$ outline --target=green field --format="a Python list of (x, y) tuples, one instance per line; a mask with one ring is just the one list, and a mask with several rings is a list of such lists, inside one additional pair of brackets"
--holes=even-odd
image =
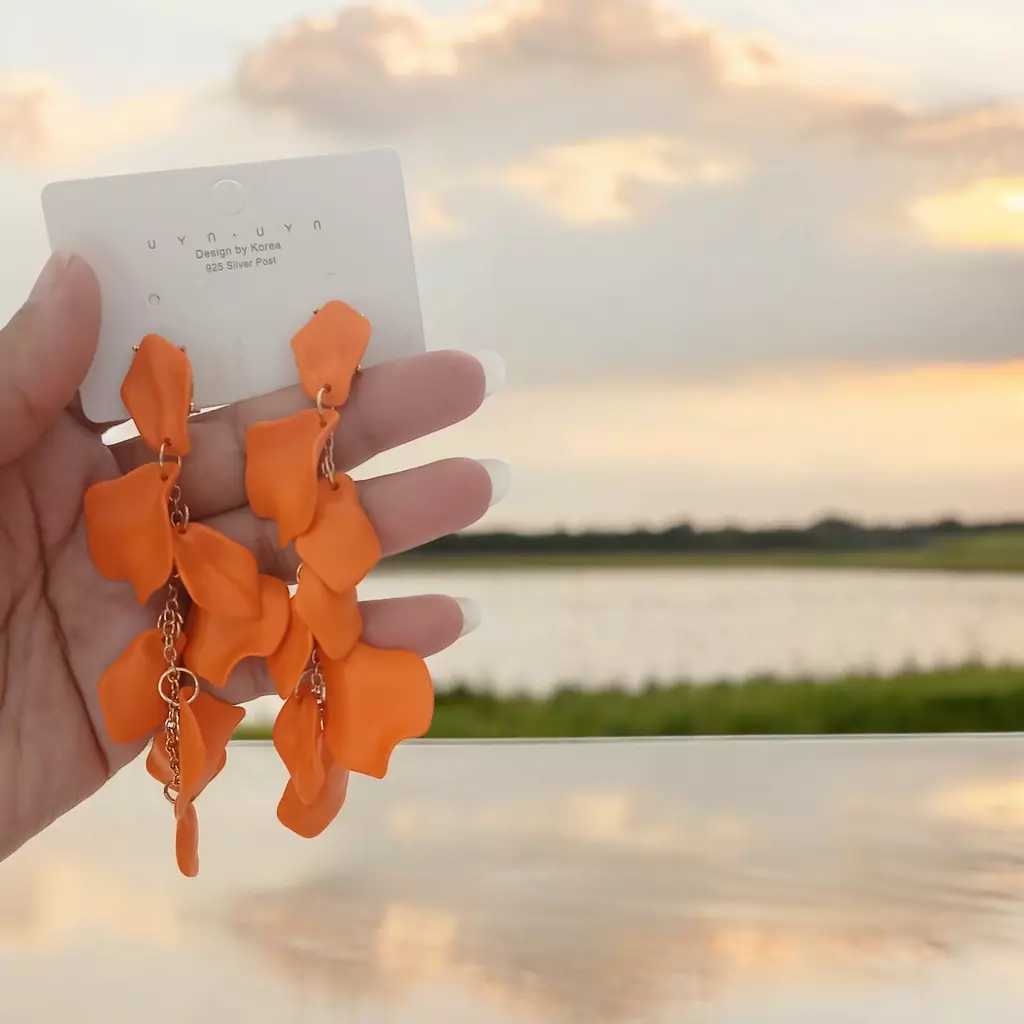
[(777, 549), (758, 551), (607, 552), (603, 553), (532, 555), (498, 554), (491, 555), (450, 553), (440, 554), (411, 553), (388, 561), (384, 567), (390, 571), (438, 569), (599, 568), (744, 567), (830, 567), (860, 569), (893, 569), (967, 572), (971, 571), (1014, 572), (1024, 571), (1024, 533), (1016, 529), (956, 537), (939, 538), (918, 546), (854, 550), (795, 550)]
[[(829, 682), (758, 679), (736, 684), (654, 686), (634, 694), (613, 690), (586, 692), (568, 687), (547, 698), (499, 697), (462, 687), (439, 694), (430, 737), (453, 738), (835, 734), (1024, 731), (1024, 668), (990, 668), (972, 665), (936, 672), (911, 671), (890, 677), (852, 676)], [(268, 727), (242, 727), (239, 737), (267, 738)]]

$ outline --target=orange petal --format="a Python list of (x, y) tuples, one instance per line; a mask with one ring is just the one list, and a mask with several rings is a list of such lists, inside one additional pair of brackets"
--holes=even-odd
[(314, 838), (319, 835), (330, 825), (342, 808), (346, 796), (349, 772), (333, 762), (325, 743), (320, 742), (320, 755), (325, 775), (325, 781), (314, 801), (308, 805), (300, 799), (293, 783), (289, 781), (278, 807), (278, 819), (283, 825), (304, 838)]
[(195, 877), (199, 871), (199, 861), (198, 854), (199, 838), (198, 817), (191, 801), (179, 800), (175, 806), (176, 828), (176, 859), (180, 872), (187, 877)]
[(343, 658), (353, 649), (362, 632), (362, 621), (355, 590), (351, 590), (341, 593), (336, 593), (326, 586), (307, 565), (301, 573), (293, 602), (295, 612), (310, 629), (319, 646), (327, 657), (336, 660)]
[(153, 737), (146, 763), (146, 768), (149, 774), (160, 783), (166, 785), (172, 782), (173, 778), (166, 750), (166, 731), (162, 729)]
[(87, 489), (84, 498), (87, 538), (91, 558), (99, 572), (108, 579), (130, 581), (135, 588), (138, 601), (143, 604), (170, 576), (173, 563), (172, 535), (167, 502), (181, 472), (176, 464), (160, 465), (154, 462), (144, 465), (120, 478), (94, 484)]
[[(152, 778), (164, 785), (171, 783), (173, 779), (166, 751), (166, 732), (162, 730), (154, 736), (146, 762), (146, 769)], [(214, 779), (218, 776), (226, 765), (227, 759), (226, 750), (219, 750), (213, 757), (208, 757), (206, 774), (203, 789)]]
[(258, 618), (261, 610), (261, 587), (256, 559), (247, 548), (209, 527), (198, 523), (190, 523), (184, 532), (172, 529), (175, 563), (187, 591), (197, 605), (223, 616), (239, 618)]
[[(100, 678), (98, 686), (98, 697), (108, 734), (114, 742), (123, 743), (136, 742), (144, 739), (161, 727), (166, 718), (167, 706), (158, 691), (159, 680), (166, 667), (163, 651), (163, 635), (161, 629), (150, 629), (136, 636), (125, 650)], [(178, 642), (179, 651), (184, 645), (184, 636)]]
[(280, 546), (285, 547), (309, 528), (314, 516), (317, 497), (318, 465), (325, 442), (337, 426), (339, 414), (326, 408), (322, 416), (313, 408), (283, 420), (256, 423), (248, 430), (246, 442), (246, 490), (251, 508), (258, 517), (275, 520), (278, 526)]
[(203, 740), (206, 755), (204, 771), (199, 783), (198, 796), (220, 772), (226, 764), (226, 748), (233, 734), (245, 716), (245, 710), (201, 692), (191, 706)]
[(285, 700), (292, 694), (308, 664), (312, 653), (313, 638), (309, 628), (295, 613), (294, 600), (290, 604), (290, 616), (288, 628), (283, 641), (276, 651), (266, 657), (267, 666), (280, 697)]
[(278, 714), (273, 731), (274, 746), (288, 771), (297, 796), (305, 804), (313, 803), (325, 783), (325, 773), (320, 752), (321, 724), (320, 709), (314, 696), (308, 687), (304, 687), (288, 698)]
[(178, 752), (180, 767), (179, 801), (191, 802), (199, 795), (207, 769), (207, 752), (203, 736), (191, 705), (187, 704), (187, 695), (192, 693), (191, 688), (183, 687), (179, 719), (179, 739)]
[(341, 661), (322, 661), (326, 685), (326, 705), (324, 711), (324, 730), (325, 740), (335, 761), (353, 771), (379, 778), (385, 777), (392, 749), (402, 740), (423, 735), (429, 728), (433, 713), (434, 697), (430, 675), (422, 658), (410, 652), (374, 648), (359, 642), (348, 657)]
[(295, 541), (295, 548), (303, 563), (308, 564), (329, 588), (339, 594), (352, 590), (378, 562), (381, 556), (379, 541), (371, 523), (360, 505), (354, 480), (344, 474), (336, 474), (334, 488), (328, 480), (320, 479), (316, 513), (310, 529)]
[(372, 329), (369, 321), (345, 303), (335, 300), (325, 304), (295, 336), (291, 343), (303, 389), (310, 398), (315, 400), (321, 388), (329, 388), (323, 399), (330, 406), (341, 406), (348, 398), (351, 382), (369, 342)]
[[(235, 730), (246, 714), (244, 710), (201, 692), (192, 705), (193, 712), (203, 738), (206, 755), (204, 771), (199, 783), (196, 798), (226, 765), (226, 747)], [(173, 779), (166, 750), (166, 735), (162, 729), (154, 738), (146, 763), (148, 773), (162, 784), (169, 784)]]
[[(166, 730), (161, 730), (153, 738), (146, 761), (146, 769), (150, 776), (163, 785), (170, 784), (173, 780), (166, 749)], [(203, 789), (222, 771), (226, 764), (227, 758), (226, 751), (222, 749), (208, 753), (206, 772), (204, 776)]]
[(189, 613), (186, 630), (190, 640), (185, 655), (185, 664), (189, 669), (218, 687), (225, 685), (232, 670), (244, 658), (252, 656), (266, 657), (279, 647), (289, 626), (290, 614), (288, 586), (281, 581), (269, 576), (260, 576), (261, 612), (258, 618), (234, 618), (212, 612), (196, 604)]
[(121, 397), (145, 443), (156, 452), (167, 442), (166, 454), (180, 457), (188, 454), (190, 446), (187, 422), (192, 400), (192, 374), (190, 362), (184, 351), (158, 335), (151, 334), (144, 337), (138, 348), (121, 388)]

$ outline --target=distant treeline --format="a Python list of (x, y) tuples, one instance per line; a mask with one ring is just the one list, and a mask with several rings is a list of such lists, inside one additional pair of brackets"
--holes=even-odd
[(923, 546), (942, 538), (962, 537), (1002, 531), (1024, 531), (1024, 521), (978, 524), (965, 524), (953, 519), (944, 519), (930, 523), (899, 526), (867, 526), (839, 518), (825, 518), (805, 528), (786, 527), (755, 529), (728, 527), (717, 529), (698, 529), (685, 522), (662, 530), (556, 532), (531, 534), (510, 532), (466, 533), (445, 537), (417, 550), (415, 555), (555, 555), (570, 554), (715, 552), (724, 553), (780, 550), (787, 551), (852, 551), (902, 549)]

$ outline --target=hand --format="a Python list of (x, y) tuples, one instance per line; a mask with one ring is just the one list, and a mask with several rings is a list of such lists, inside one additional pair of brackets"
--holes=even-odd
[[(119, 475), (155, 457), (137, 438), (108, 448), (101, 439), (103, 429), (84, 419), (76, 396), (96, 347), (101, 307), (96, 279), (85, 261), (56, 254), (47, 264), (25, 305), (0, 333), (0, 858), (95, 791), (142, 750), (142, 745), (117, 745), (108, 740), (97, 700), (98, 678), (136, 634), (155, 625), (162, 594), (148, 607), (137, 604), (130, 585), (102, 579), (89, 560), (83, 513), (83, 494), (92, 483)], [(485, 372), (471, 355), (437, 351), (360, 372), (341, 414), (335, 445), (338, 469), (350, 471), (376, 454), (463, 419), (477, 409), (485, 396)], [(278, 549), (273, 524), (256, 518), (247, 505), (244, 487), (245, 432), (253, 421), (282, 418), (310, 405), (297, 387), (194, 418), (191, 424), (192, 454), (185, 459), (180, 485), (192, 515), (251, 547), (263, 571), (294, 583), (295, 555)], [(481, 463), (457, 458), (361, 483), (360, 498), (378, 533), (385, 556), (409, 549), (473, 523), (485, 512), (492, 499), (491, 477)], [(463, 629), (463, 612), (452, 597), (424, 596), (363, 604), (366, 641), (377, 646), (407, 648), (426, 656), (453, 644)], [(274, 691), (261, 661), (243, 662), (221, 696), (237, 703)]]

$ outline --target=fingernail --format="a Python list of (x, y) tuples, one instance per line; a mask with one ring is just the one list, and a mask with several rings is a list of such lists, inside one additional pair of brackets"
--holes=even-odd
[(504, 499), (510, 491), (512, 483), (512, 475), (511, 470), (507, 463), (496, 459), (480, 459), (480, 464), (486, 469), (491, 481), (491, 496), (489, 507), (495, 505)]
[(71, 254), (56, 250), (51, 256), (40, 273), (30, 293), (29, 301), (42, 301), (57, 288), (64, 273), (71, 259)]
[(459, 636), (463, 637), (477, 629), (482, 621), (482, 611), (479, 602), (471, 598), (454, 598), (462, 611), (463, 624)]
[(506, 380), (506, 365), (503, 359), (496, 351), (481, 351), (472, 353), (483, 368), (485, 379), (485, 397), (491, 396), (502, 389)]

